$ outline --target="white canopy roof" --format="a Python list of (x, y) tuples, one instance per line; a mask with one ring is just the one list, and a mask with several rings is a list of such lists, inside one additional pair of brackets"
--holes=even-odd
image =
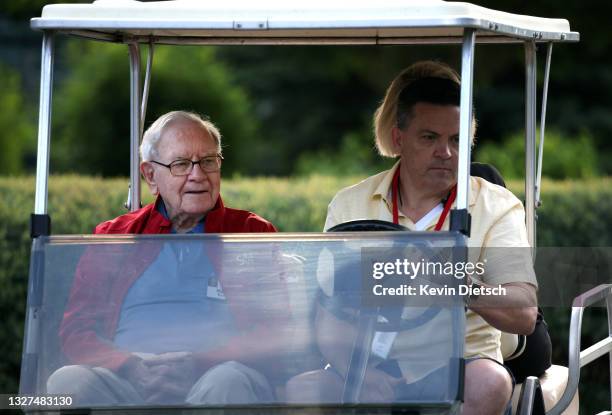
[(136, 37), (148, 42), (151, 36), (156, 43), (273, 43), (318, 43), (391, 44), (460, 41), (464, 28), (477, 28), (477, 41), (502, 42), (530, 39), (541, 41), (578, 41), (579, 33), (571, 32), (568, 20), (542, 18), (501, 12), (467, 3), (436, 0), (400, 0), (354, 1), (340, 0), (264, 1), (226, 0), (219, 2), (184, 0), (145, 2), (130, 0), (98, 0), (91, 4), (58, 4), (44, 6), (41, 18), (32, 19), (31, 24), (34, 29), (54, 30), (86, 37), (119, 42)]

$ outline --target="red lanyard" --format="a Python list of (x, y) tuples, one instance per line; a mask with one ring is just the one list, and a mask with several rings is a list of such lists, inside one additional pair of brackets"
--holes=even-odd
[[(399, 180), (400, 166), (398, 166), (393, 177), (392, 184), (392, 193), (393, 215), (393, 224), (399, 224), (398, 190)], [(435, 227), (434, 231), (440, 231), (444, 223), (452, 205), (456, 197), (456, 184), (451, 190), (450, 194), (444, 206), (444, 208)]]

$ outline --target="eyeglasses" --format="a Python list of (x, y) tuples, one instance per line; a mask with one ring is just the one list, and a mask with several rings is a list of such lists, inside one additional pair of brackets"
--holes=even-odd
[(186, 159), (179, 159), (174, 161), (169, 164), (166, 164), (153, 160), (151, 162), (159, 165), (168, 168), (173, 176), (184, 176), (188, 175), (192, 172), (194, 165), (199, 164), (202, 171), (210, 173), (219, 171), (221, 166), (221, 161), (223, 158), (221, 154), (215, 154), (217, 155), (203, 157), (199, 160), (193, 161)]

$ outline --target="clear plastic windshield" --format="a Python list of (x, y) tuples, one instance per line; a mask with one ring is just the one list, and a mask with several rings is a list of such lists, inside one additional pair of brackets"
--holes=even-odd
[[(465, 310), (462, 295), (448, 291), (431, 301), (405, 292), (420, 279), (400, 278), (395, 267), (393, 279), (380, 278), (381, 272), (388, 272), (397, 261), (417, 262), (462, 242), (461, 237), (447, 233), (427, 234), (386, 232), (374, 234), (230, 235), (58, 237), (36, 238), (33, 246), (20, 394), (49, 398), (41, 405), (23, 407), (28, 410), (71, 408), (211, 408), (294, 408), (393, 405), (450, 408), (461, 398)], [(442, 284), (433, 280), (426, 284), (433, 289)]]

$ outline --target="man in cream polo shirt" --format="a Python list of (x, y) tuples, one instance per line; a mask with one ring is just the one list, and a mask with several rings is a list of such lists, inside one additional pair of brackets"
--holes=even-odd
[[(413, 231), (448, 230), (450, 220), (445, 204), (453, 207), (454, 191), (457, 181), (457, 164), (459, 133), (459, 77), (450, 67), (434, 62), (420, 62), (404, 70), (392, 83), (375, 115), (376, 146), (382, 156), (400, 158), (392, 169), (378, 174), (339, 192), (330, 203), (325, 226), (326, 230), (340, 223), (361, 219), (377, 219), (397, 223)], [(463, 414), (501, 414), (507, 409), (512, 390), (512, 381), (509, 373), (501, 364), (500, 331), (527, 335), (533, 331), (537, 315), (536, 280), (530, 261), (520, 257), (514, 265), (501, 272), (491, 262), (482, 280), (473, 282), (485, 286), (504, 286), (507, 295), (493, 298), (480, 297), (470, 303), (467, 313), (465, 348), (466, 366)], [(470, 177), (469, 210), (472, 220), (469, 241), (471, 262), (490, 257), (486, 247), (528, 247), (522, 204), (510, 191), (477, 177)], [(393, 343), (389, 357), (399, 360), (403, 381), (412, 382), (410, 368), (401, 366), (402, 351), (429, 342), (430, 338), (413, 332), (410, 336), (400, 334)], [(383, 394), (396, 389), (397, 379), (381, 373), (366, 374), (363, 390), (374, 387)]]

